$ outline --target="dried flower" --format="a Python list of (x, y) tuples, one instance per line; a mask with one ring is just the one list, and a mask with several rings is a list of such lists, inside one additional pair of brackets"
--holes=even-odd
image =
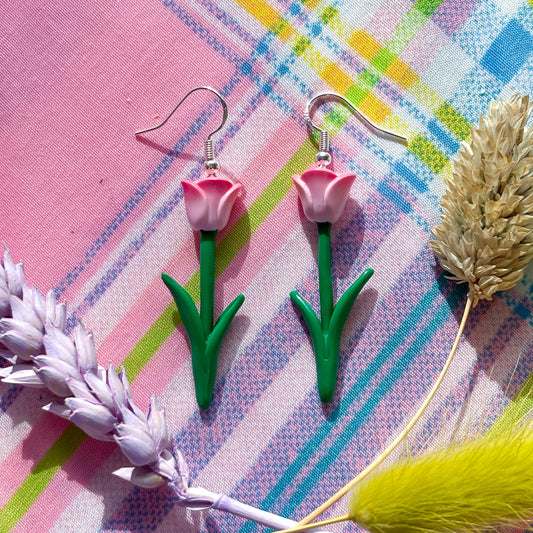
[(474, 306), (481, 299), (491, 300), (494, 292), (512, 288), (521, 278), (525, 268), (533, 255), (533, 131), (525, 128), (532, 109), (528, 96), (519, 96), (515, 94), (506, 102), (492, 102), (487, 117), (480, 116), (480, 126), (472, 128), (471, 143), (463, 143), (453, 167), (453, 179), (446, 182), (446, 193), (442, 200), (442, 223), (433, 229), (432, 233), (436, 240), (430, 243), (442, 266), (452, 274), (452, 279), (468, 283)]
[(168, 436), (165, 415), (154, 395), (146, 416), (133, 401), (131, 390), (124, 369), (117, 373), (111, 364), (106, 370), (97, 364), (95, 348), (92, 336), (79, 323), (74, 332), (74, 343), (65, 333), (66, 304), (57, 304), (52, 289), (44, 299), (37, 289), (26, 284), (22, 264), (14, 264), (6, 249), (0, 269), (0, 356), (10, 364), (0, 370), (2, 382), (34, 387), (46, 387), (58, 398), (43, 407), (43, 409), (73, 422), (90, 436), (99, 440), (115, 440), (134, 466), (121, 468), (112, 473), (142, 488), (154, 488), (165, 483), (172, 489), (181, 504), (191, 508), (214, 508), (256, 521), (274, 529), (292, 527), (296, 522), (254, 508), (221, 494), (217, 494), (200, 487), (189, 487), (189, 469), (181, 453), (176, 451), (176, 458), (167, 450)]
[(0, 377), (7, 383), (36, 387), (45, 387), (57, 398), (43, 408), (71, 421), (90, 436), (99, 440), (115, 440), (132, 463), (144, 470), (131, 470), (130, 481), (141, 486), (169, 483), (179, 496), (186, 494), (188, 486), (188, 469), (183, 470), (183, 458), (177, 463), (165, 448), (168, 443), (165, 416), (154, 396), (147, 416), (134, 403), (124, 369), (117, 373), (111, 364), (107, 370), (97, 365), (93, 338), (79, 323), (74, 330), (74, 343), (65, 333), (66, 304), (57, 304), (53, 290), (44, 298), (38, 290), (26, 284), (22, 264), (15, 264), (6, 249), (0, 271), (0, 355), (11, 364), (0, 370)]

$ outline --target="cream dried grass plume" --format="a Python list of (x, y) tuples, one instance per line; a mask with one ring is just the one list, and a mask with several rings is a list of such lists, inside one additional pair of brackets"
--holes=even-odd
[(533, 256), (533, 130), (525, 128), (532, 109), (528, 96), (514, 94), (508, 101), (491, 102), (487, 117), (481, 116), (479, 126), (472, 128), (470, 143), (463, 142), (457, 158), (453, 165), (453, 179), (446, 181), (446, 192), (442, 199), (442, 223), (431, 230), (435, 239), (430, 245), (444, 269), (450, 272), (454, 280), (468, 283), (474, 306), (482, 299), (491, 300), (495, 292), (511, 288), (522, 278), (525, 267)]

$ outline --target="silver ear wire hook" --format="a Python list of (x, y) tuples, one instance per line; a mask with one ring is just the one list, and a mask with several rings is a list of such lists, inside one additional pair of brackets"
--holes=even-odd
[(312, 122), (310, 115), (315, 106), (319, 101), (327, 98), (332, 100), (341, 102), (347, 107), (371, 130), (375, 133), (399, 142), (407, 143), (406, 137), (394, 133), (379, 127), (372, 122), (362, 113), (346, 98), (336, 93), (325, 92), (317, 95), (308, 101), (305, 112), (305, 118), (309, 126), (320, 133), (319, 153), (317, 153), (316, 160), (320, 165), (328, 165), (331, 161), (331, 156), (329, 152), (330, 144), (330, 137), (329, 132), (319, 127)]
[(189, 96), (194, 92), (200, 90), (206, 90), (211, 92), (217, 96), (221, 103), (223, 110), (223, 115), (221, 123), (216, 129), (209, 133), (204, 143), (205, 167), (210, 174), (216, 174), (220, 167), (220, 163), (216, 160), (213, 143), (211, 137), (223, 127), (227, 119), (228, 113), (227, 103), (221, 94), (213, 88), (208, 86), (199, 86), (189, 91), (181, 100), (164, 120), (159, 124), (155, 126), (134, 132), (137, 135), (158, 129), (165, 125), (174, 113)]

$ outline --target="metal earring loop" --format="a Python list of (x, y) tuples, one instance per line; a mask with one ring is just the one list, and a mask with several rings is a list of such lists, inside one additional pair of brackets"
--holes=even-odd
[(209, 133), (204, 143), (205, 167), (211, 174), (215, 174), (220, 169), (220, 165), (216, 159), (213, 144), (211, 137), (221, 129), (226, 122), (228, 115), (228, 109), (226, 101), (218, 91), (209, 86), (199, 86), (189, 91), (181, 100), (164, 120), (159, 124), (155, 126), (134, 132), (138, 135), (158, 129), (165, 125), (175, 112), (190, 95), (196, 91), (201, 90), (206, 90), (211, 92), (217, 96), (222, 106), (223, 111), (223, 115), (221, 123), (216, 129)]
[(327, 164), (331, 161), (331, 157), (329, 153), (330, 143), (330, 137), (329, 132), (321, 128), (312, 122), (311, 117), (311, 113), (318, 102), (325, 99), (329, 99), (340, 102), (350, 109), (361, 121), (365, 126), (376, 134), (380, 135), (405, 144), (407, 143), (406, 137), (400, 135), (381, 128), (375, 124), (362, 113), (346, 98), (336, 93), (325, 92), (317, 95), (308, 101), (305, 112), (305, 119), (309, 126), (320, 133), (320, 138), (319, 151), (316, 158), (317, 162)]

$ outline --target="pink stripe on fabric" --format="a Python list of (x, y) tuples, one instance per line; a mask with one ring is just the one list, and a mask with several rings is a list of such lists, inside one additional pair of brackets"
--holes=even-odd
[[(10, 55), (26, 58), (23, 77), (19, 74), (12, 78), (20, 85), (5, 92), (18, 95), (4, 116), (0, 129), (4, 131), (4, 153), (9, 155), (8, 165), (4, 165), (4, 192), (11, 200), (3, 209), (0, 218), (0, 232), (16, 257), (24, 257), (33, 283), (46, 287), (64, 276), (74, 265), (83, 260), (85, 253), (109, 222), (109, 213), (116, 213), (162, 158), (162, 153), (138, 142), (133, 135), (134, 130), (154, 122), (153, 115), (168, 113), (184, 90), (206, 83), (205, 59), (213, 51), (205, 41), (197, 37), (168, 10), (158, 3), (130, 1), (107, 6), (105, 12), (94, 6), (60, 7), (54, 3), (40, 7), (39, 17), (31, 16), (32, 4), (24, 3), (16, 6), (26, 20), (33, 20), (35, 33), (24, 31), (24, 42), (16, 41)], [(45, 65), (36, 50), (57, 32), (63, 34), (58, 43), (75, 43), (74, 48), (58, 54), (58, 65)], [(234, 66), (221, 58), (207, 80), (218, 87), (223, 86), (235, 71)], [(186, 125), (199, 114), (199, 107), (212, 100), (203, 96), (182, 109), (175, 125), (185, 118)], [(184, 132), (168, 127), (155, 137), (157, 144), (166, 148), (173, 145)], [(186, 70), (174, 50), (176, 34), (189, 50)], [(114, 244), (143, 210), (138, 208), (128, 222), (124, 223), (111, 240)], [(131, 26), (131, 17), (142, 14), (144, 24)], [(139, 47), (144, 49), (143, 63), (130, 51)], [(199, 137), (193, 141), (194, 153), (202, 145)], [(240, 97), (237, 90), (229, 99), (230, 106)], [(87, 32), (98, 35), (98, 39), (87, 39)], [(219, 116), (213, 116), (209, 122), (218, 122)], [(30, 84), (38, 82), (33, 92)]]
[(408, 0), (395, 0), (382, 3), (370, 21), (366, 24), (366, 28), (370, 33), (380, 44), (385, 45), (391, 38), (399, 22), (404, 18), (406, 13), (412, 8), (412, 3)]
[[(96, 468), (106, 460), (116, 448), (115, 443), (97, 441), (87, 438), (73, 455), (64, 464), (48, 485), (46, 490), (39, 495), (30, 508), (12, 530), (12, 533), (26, 533), (30, 531), (35, 531), (35, 524), (39, 524), (39, 531), (44, 532), (49, 530), (60, 516), (64, 508), (65, 500), (79, 492), (90, 480)], [(90, 514), (90, 508), (86, 511)]]
[(436, 57), (450, 40), (450, 37), (433, 22), (430, 19), (408, 44), (398, 57), (406, 63), (419, 75), (423, 74)]
[(447, 33), (451, 36), (463, 25), (466, 20), (479, 4), (481, 0), (444, 0), (435, 11), (432, 16), (432, 19)]
[(0, 477), (0, 507), (1, 509), (17, 490), (24, 479), (30, 474), (36, 463), (40, 461), (57, 438), (57, 436), (63, 432), (69, 424), (67, 421), (49, 413), (44, 413), (38, 422), (34, 424), (29, 434), (12, 452), (0, 465), (2, 473)]

